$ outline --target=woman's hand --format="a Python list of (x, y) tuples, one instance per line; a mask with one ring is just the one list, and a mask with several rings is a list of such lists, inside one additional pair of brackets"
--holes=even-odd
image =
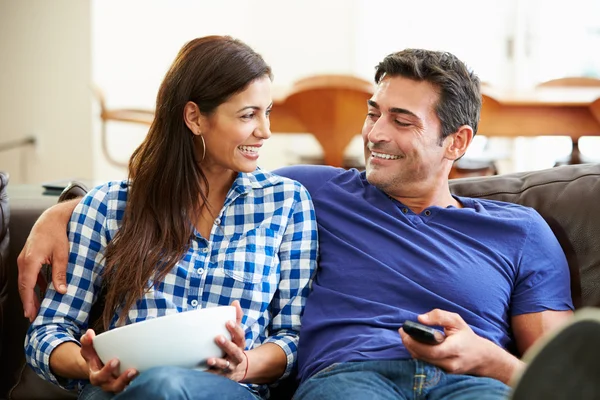
[(207, 363), (210, 368), (208, 371), (209, 372), (221, 375), (235, 381), (242, 381), (246, 377), (248, 364), (247, 356), (244, 351), (245, 345), (245, 336), (244, 331), (241, 325), (243, 314), (239, 301), (235, 300), (230, 304), (236, 308), (236, 321), (231, 321), (227, 322), (226, 326), (231, 335), (231, 340), (220, 334), (215, 340), (218, 346), (222, 349), (225, 354), (224, 358), (208, 358)]
[(87, 364), (89, 371), (89, 380), (93, 385), (101, 387), (103, 391), (118, 393), (124, 390), (137, 375), (136, 369), (128, 369), (119, 375), (119, 359), (111, 359), (105, 366), (98, 356), (93, 346), (93, 340), (95, 336), (95, 331), (89, 328), (81, 338), (81, 354)]

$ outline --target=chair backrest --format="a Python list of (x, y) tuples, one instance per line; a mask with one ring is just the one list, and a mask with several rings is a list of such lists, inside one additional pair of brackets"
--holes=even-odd
[(596, 78), (588, 77), (564, 77), (562, 78), (554, 79), (539, 83), (536, 87), (600, 87), (600, 79)]
[(360, 133), (366, 113), (366, 103), (373, 93), (375, 88), (374, 84), (361, 78), (349, 75), (315, 75), (296, 81), (282, 105), (286, 111), (292, 113), (308, 130), (322, 146), (326, 165), (343, 166), (344, 152), (353, 138)]
[(130, 109), (107, 109), (105, 98), (103, 91), (97, 86), (93, 84), (92, 90), (97, 101), (100, 107), (101, 131), (101, 145), (103, 153), (107, 160), (113, 165), (127, 168), (128, 166), (127, 162), (120, 161), (114, 158), (111, 154), (108, 143), (107, 123), (110, 121), (141, 124), (150, 126), (154, 118), (154, 110)]

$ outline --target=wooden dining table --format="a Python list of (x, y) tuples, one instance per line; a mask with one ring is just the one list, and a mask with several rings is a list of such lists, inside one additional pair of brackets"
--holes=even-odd
[(483, 102), (479, 130), (481, 134), (489, 136), (508, 136), (513, 137), (522, 136), (560, 135), (578, 139), (583, 136), (600, 135), (600, 87), (543, 87), (526, 90), (513, 90), (490, 88), (483, 88)]
[[(300, 80), (288, 88), (275, 88), (273, 111), (271, 115), (271, 131), (276, 134), (297, 133), (311, 133), (323, 148), (324, 164), (336, 166), (343, 166), (345, 150), (354, 137), (360, 133), (366, 114), (366, 103), (376, 88), (371, 82), (350, 75), (319, 75)], [(572, 137), (575, 145), (581, 136), (600, 136), (600, 87), (555, 87), (512, 90), (486, 86), (482, 88), (483, 101), (478, 131), (480, 135), (512, 137), (525, 136), (559, 135)], [(106, 116), (114, 115), (114, 119), (132, 122), (151, 123), (153, 114), (150, 110), (146, 115), (119, 112), (123, 110), (105, 110)]]

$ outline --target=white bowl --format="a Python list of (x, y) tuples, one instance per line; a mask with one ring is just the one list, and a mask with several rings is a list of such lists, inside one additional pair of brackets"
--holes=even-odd
[(120, 373), (129, 368), (133, 368), (141, 372), (157, 366), (175, 366), (189, 368), (207, 369), (206, 360), (211, 357), (220, 357), (224, 354), (215, 342), (216, 337), (221, 334), (230, 339), (230, 334), (226, 327), (226, 322), (231, 320), (235, 321), (236, 313), (234, 306), (221, 306), (194, 310), (163, 316), (116, 328), (102, 333), (95, 337), (93, 346), (104, 365), (114, 358), (120, 359)]

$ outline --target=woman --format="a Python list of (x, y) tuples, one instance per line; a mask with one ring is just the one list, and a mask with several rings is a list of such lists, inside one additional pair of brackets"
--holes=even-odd
[[(211, 36), (191, 41), (183, 47), (162, 82), (157, 98), (155, 119), (145, 140), (130, 158), (128, 181), (107, 183), (92, 190), (75, 209), (69, 227), (70, 252), (68, 274), (68, 292), (63, 295), (50, 288), (29, 331), (25, 346), (28, 363), (44, 378), (65, 387), (85, 386), (80, 398), (109, 398), (116, 392), (118, 398), (188, 398), (258, 398), (268, 396), (267, 384), (287, 375), (295, 362), (300, 317), (316, 265), (317, 231), (313, 207), (308, 192), (299, 183), (261, 171), (256, 165), (262, 143), (270, 137), (269, 118), (271, 107), (271, 71), (262, 58), (244, 43), (228, 37)], [(102, 323), (107, 329), (175, 312), (234, 303), (238, 309), (238, 323), (227, 324), (233, 340), (215, 338), (226, 356), (208, 359), (209, 373), (169, 367), (153, 369), (139, 375), (134, 369), (118, 374), (118, 359), (102, 364), (93, 348), (94, 331), (89, 328), (89, 311), (103, 286), (107, 289)]]

